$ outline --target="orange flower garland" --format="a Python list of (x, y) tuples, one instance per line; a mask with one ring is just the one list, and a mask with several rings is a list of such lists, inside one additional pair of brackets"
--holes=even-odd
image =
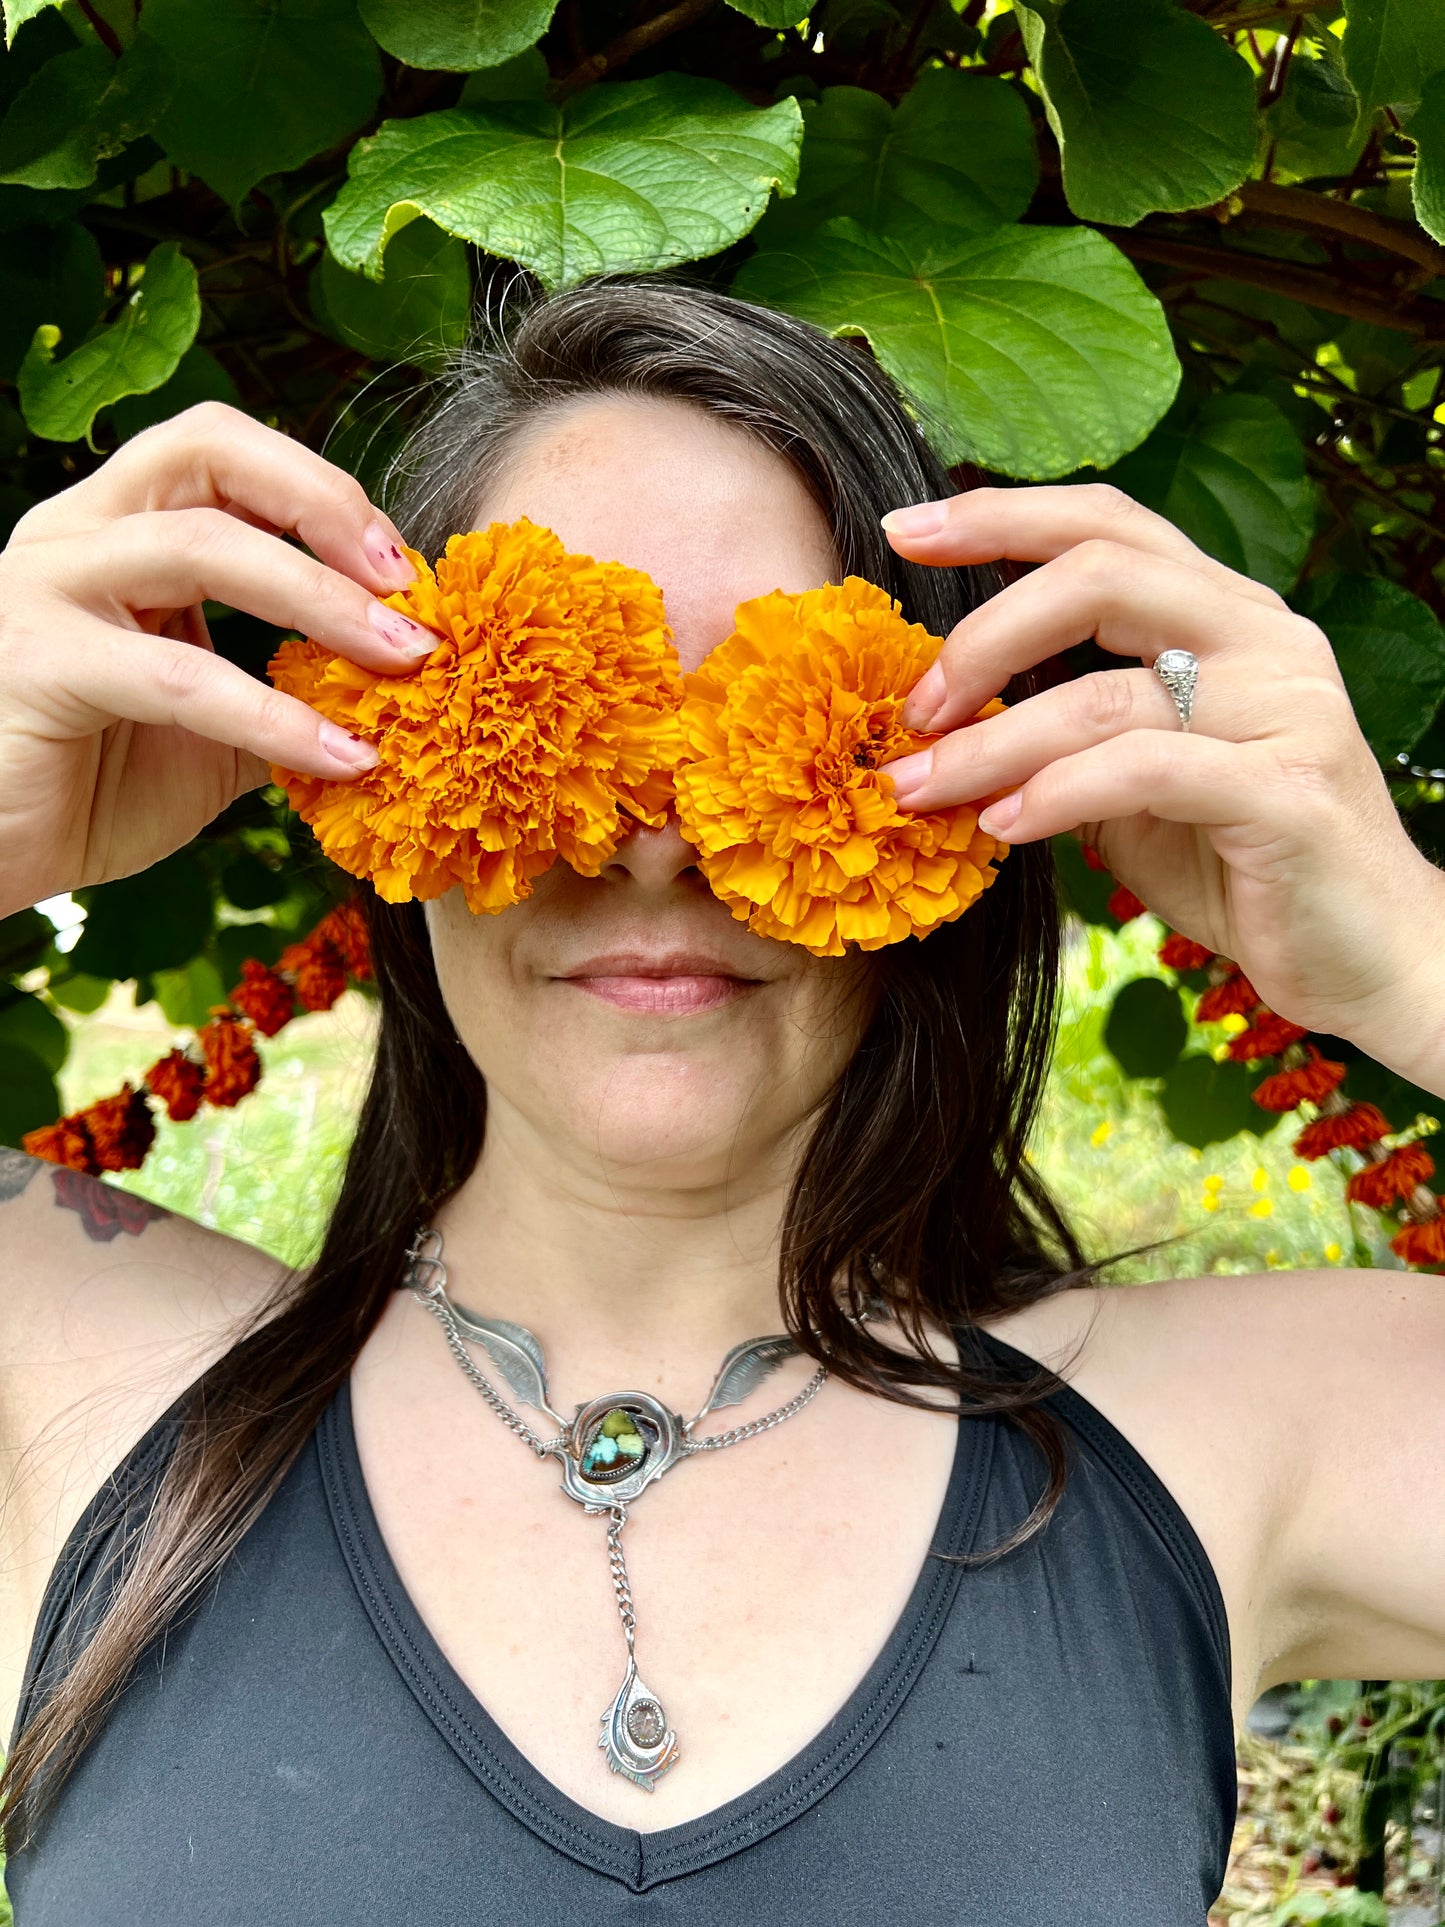
[(679, 746), (677, 665), (659, 589), (642, 571), (567, 553), (555, 535), (525, 519), (452, 536), (435, 569), (408, 547), (418, 577), (385, 603), (438, 633), (438, 645), (416, 670), (394, 676), (361, 667), (307, 640), (286, 641), (268, 667), (274, 684), (377, 748), (380, 763), (358, 777), (334, 781), (277, 768), (272, 772), (329, 857), (353, 875), (369, 877), (386, 902), (430, 899), (459, 884), (473, 912), (499, 910), (531, 894), (531, 880), (560, 856), (584, 875), (595, 875), (614, 852), (632, 816), (657, 827), (665, 821)]
[[(943, 646), (920, 625), (908, 623), (885, 591), (858, 577), (796, 595), (774, 592), (739, 605), (733, 634), (683, 679), (682, 727), (686, 746), (675, 778), (679, 827), (699, 851), (699, 868), (734, 916), (760, 934), (800, 944), (815, 956), (842, 956), (849, 942), (866, 951), (930, 931), (958, 917), (993, 881), (1007, 845), (979, 830), (975, 805), (912, 813), (899, 808), (879, 765), (929, 745), (936, 737), (903, 728), (899, 718), (907, 694)], [(993, 715), (1005, 706), (995, 697), (978, 715)]]

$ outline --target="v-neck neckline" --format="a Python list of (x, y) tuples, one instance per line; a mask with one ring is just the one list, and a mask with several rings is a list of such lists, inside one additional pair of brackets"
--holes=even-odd
[(798, 1752), (755, 1786), (704, 1814), (663, 1829), (643, 1833), (605, 1820), (564, 1793), (521, 1753), (454, 1668), (411, 1600), (386, 1545), (362, 1474), (348, 1376), (323, 1415), (315, 1434), (324, 1489), (340, 1548), (369, 1618), (404, 1682), (452, 1749), (487, 1790), (538, 1836), (579, 1863), (639, 1891), (699, 1871), (776, 1832), (823, 1798), (858, 1762), (896, 1717), (938, 1639), (964, 1568), (934, 1554), (967, 1554), (976, 1539), (993, 1457), (998, 1419), (986, 1414), (960, 1414), (949, 1479), (925, 1560), (902, 1612), (864, 1676), (836, 1714)]

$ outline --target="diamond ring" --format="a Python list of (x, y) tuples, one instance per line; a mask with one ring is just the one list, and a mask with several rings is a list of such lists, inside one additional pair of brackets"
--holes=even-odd
[(1198, 658), (1190, 651), (1171, 647), (1161, 652), (1152, 666), (1161, 681), (1173, 699), (1179, 714), (1183, 732), (1188, 732), (1191, 725), (1192, 708), (1199, 667)]

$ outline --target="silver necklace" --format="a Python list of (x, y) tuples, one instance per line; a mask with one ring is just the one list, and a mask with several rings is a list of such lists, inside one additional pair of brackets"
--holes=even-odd
[[(737, 1345), (725, 1356), (704, 1406), (686, 1422), (645, 1391), (621, 1391), (580, 1404), (569, 1422), (550, 1405), (542, 1347), (532, 1331), (512, 1321), (482, 1317), (455, 1304), (447, 1295), (441, 1233), (424, 1226), (407, 1249), (406, 1287), (437, 1316), (456, 1361), (504, 1423), (528, 1444), (538, 1458), (555, 1457), (562, 1463), (562, 1490), (589, 1514), (606, 1517), (609, 1568), (627, 1648), (626, 1672), (621, 1687), (602, 1717), (599, 1740), (610, 1768), (649, 1792), (679, 1758), (678, 1742), (657, 1694), (640, 1679), (635, 1658), (636, 1617), (621, 1540), (631, 1502), (682, 1458), (719, 1450), (763, 1433), (798, 1413), (814, 1398), (830, 1374), (821, 1364), (801, 1391), (769, 1414), (729, 1430), (697, 1439), (693, 1430), (707, 1414), (740, 1402), (800, 1347), (788, 1333), (767, 1336)], [(514, 1396), (543, 1413), (558, 1430), (553, 1437), (540, 1437), (506, 1402), (473, 1362), (464, 1340), (481, 1344)], [(872, 1317), (882, 1301), (874, 1300), (861, 1316)]]

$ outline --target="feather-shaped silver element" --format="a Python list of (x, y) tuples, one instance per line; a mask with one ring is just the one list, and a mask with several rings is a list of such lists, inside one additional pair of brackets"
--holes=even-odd
[(453, 1302), (452, 1311), (461, 1334), (482, 1345), (514, 1396), (544, 1413), (554, 1421), (560, 1431), (566, 1431), (566, 1421), (550, 1406), (543, 1351), (532, 1331), (512, 1321), (480, 1316)]
[(710, 1412), (739, 1403), (753, 1390), (765, 1381), (784, 1359), (797, 1353), (799, 1348), (789, 1334), (778, 1334), (740, 1344), (726, 1355), (706, 1402), (689, 1426), (688, 1430)]
[(614, 1773), (622, 1774), (645, 1791), (654, 1792), (656, 1781), (678, 1761), (679, 1749), (675, 1732), (669, 1727), (661, 1703), (639, 1677), (633, 1657), (629, 1656), (627, 1672), (615, 1700), (602, 1716), (598, 1745), (605, 1750), (608, 1765)]

